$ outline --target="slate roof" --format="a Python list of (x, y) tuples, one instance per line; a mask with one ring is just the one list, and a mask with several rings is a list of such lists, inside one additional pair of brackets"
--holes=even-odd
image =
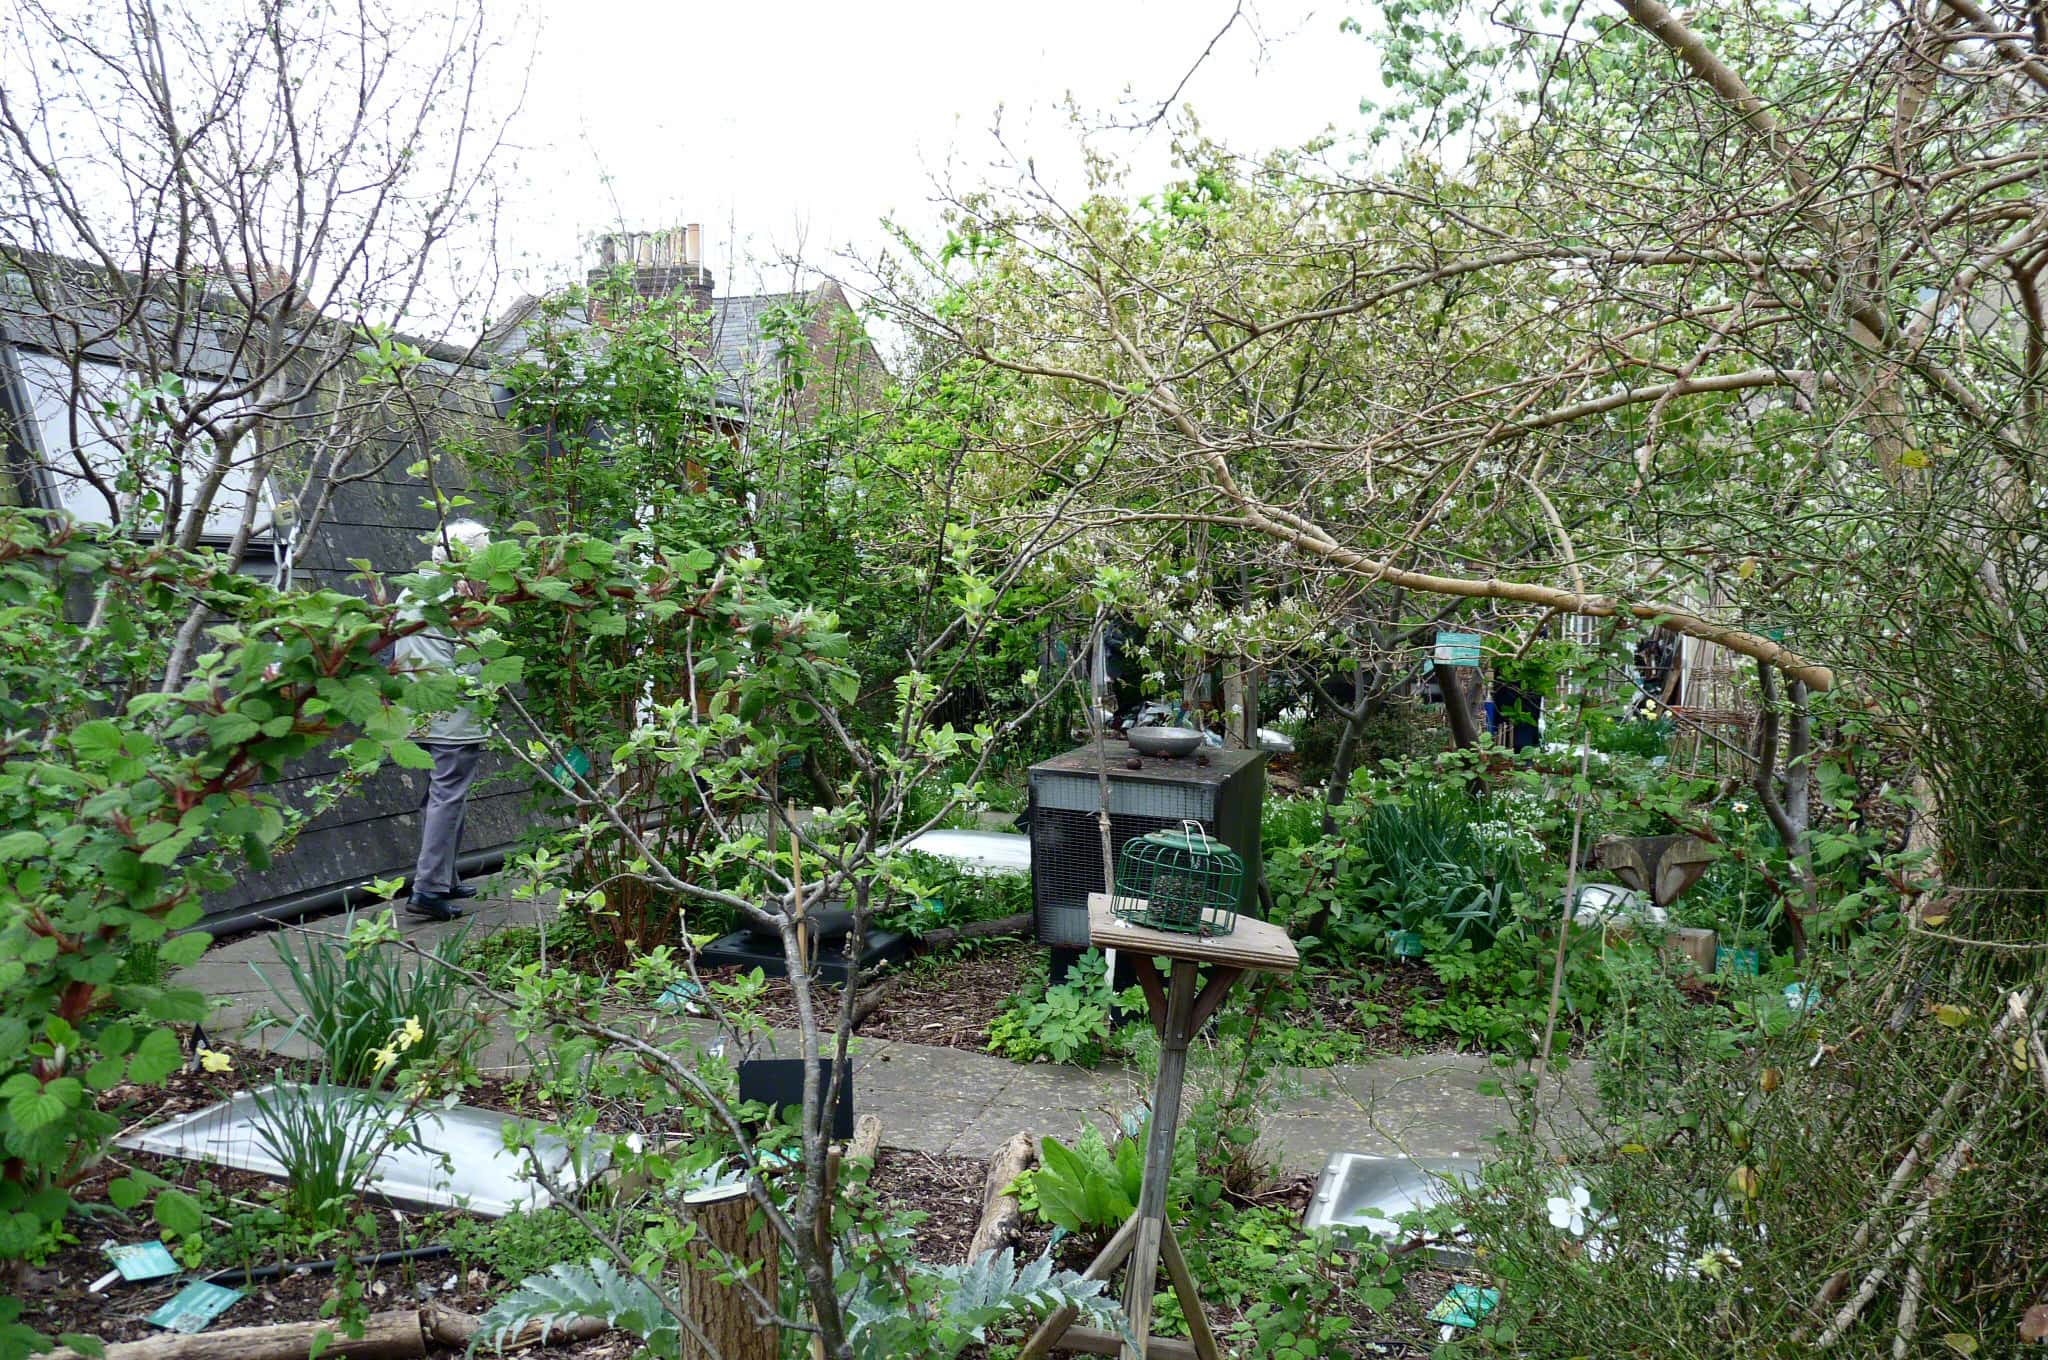
[(774, 362), (776, 345), (764, 333), (764, 320), (778, 308), (795, 308), (807, 312), (817, 306), (816, 294), (782, 293), (714, 298), (712, 322), (712, 363), (717, 374), (720, 400), (741, 401), (747, 384)]
[[(715, 297), (712, 304), (710, 360), (717, 378), (718, 403), (735, 408), (745, 405), (746, 387), (774, 361), (774, 345), (765, 335), (764, 320), (778, 308), (791, 307), (808, 312), (819, 304), (818, 294), (810, 291)], [(504, 358), (514, 353), (542, 299), (527, 295), (514, 302), (503, 317), (487, 329), (479, 346), (484, 352)]]

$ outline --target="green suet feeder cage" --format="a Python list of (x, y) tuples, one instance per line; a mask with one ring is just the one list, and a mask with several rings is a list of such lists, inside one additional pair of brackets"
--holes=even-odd
[(1178, 830), (1158, 830), (1124, 843), (1116, 871), (1116, 915), (1132, 923), (1159, 930), (1207, 936), (1227, 935), (1234, 929), (1246, 871), (1241, 857), (1223, 843), (1210, 837), (1199, 823), (1189, 820)]

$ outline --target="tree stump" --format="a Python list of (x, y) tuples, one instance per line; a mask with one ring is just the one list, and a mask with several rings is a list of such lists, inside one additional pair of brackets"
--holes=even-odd
[[(686, 1328), (681, 1339), (681, 1360), (779, 1360), (781, 1330), (758, 1320), (763, 1310), (754, 1300), (757, 1294), (772, 1312), (778, 1297), (778, 1246), (773, 1232), (743, 1184), (723, 1184), (699, 1190), (684, 1197), (685, 1210), (698, 1227), (700, 1238), (683, 1264), (679, 1294), (684, 1313), (693, 1320), (712, 1349), (707, 1351)], [(737, 1273), (741, 1269), (751, 1270), (745, 1280), (726, 1283), (718, 1277)]]

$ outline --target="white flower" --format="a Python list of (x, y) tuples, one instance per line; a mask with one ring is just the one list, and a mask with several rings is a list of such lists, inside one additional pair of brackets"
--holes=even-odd
[(1583, 1236), (1586, 1228), (1586, 1213), (1590, 1206), (1590, 1194), (1585, 1187), (1575, 1186), (1570, 1189), (1569, 1197), (1549, 1197), (1546, 1203), (1549, 1221), (1552, 1226), (1571, 1232), (1574, 1236)]
[(1741, 1269), (1741, 1259), (1731, 1250), (1725, 1247), (1715, 1247), (1690, 1263), (1701, 1278), (1719, 1280), (1726, 1274)]

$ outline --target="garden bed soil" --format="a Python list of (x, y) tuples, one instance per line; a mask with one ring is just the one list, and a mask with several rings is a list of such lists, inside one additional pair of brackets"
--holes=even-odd
[[(119, 1283), (96, 1295), (86, 1289), (108, 1269), (101, 1241), (141, 1242), (154, 1237), (149, 1221), (103, 1212), (102, 1218), (74, 1225), (77, 1239), (25, 1273), (19, 1284), (23, 1322), (47, 1333), (83, 1333), (112, 1343), (163, 1334), (145, 1320), (183, 1281)], [(883, 1148), (868, 1185), (887, 1205), (924, 1216), (915, 1233), (915, 1253), (932, 1264), (961, 1263), (980, 1219), (984, 1162)], [(103, 1094), (101, 1104), (132, 1126), (151, 1124), (204, 1107), (241, 1087), (309, 1075), (309, 1064), (247, 1049), (223, 1048), (235, 1065), (232, 1073), (181, 1072), (151, 1091), (118, 1087)], [(474, 1315), (513, 1282), (450, 1258), (396, 1264), (364, 1273), (365, 1305), (372, 1312), (431, 1300)], [(81, 1203), (105, 1205), (107, 1181), (134, 1169), (147, 1169), (186, 1189), (208, 1182), (216, 1206), (260, 1206), (277, 1184), (265, 1176), (217, 1166), (168, 1161), (145, 1154), (119, 1153), (100, 1165), (75, 1188)], [(1353, 1330), (1363, 1355), (1412, 1356), (1428, 1355), (1435, 1334), (1421, 1315), (1455, 1276), (1419, 1269), (1410, 1273), (1411, 1289), (1388, 1317), (1358, 1311)], [(332, 1275), (299, 1272), (249, 1285), (247, 1294), (214, 1324), (221, 1329), (317, 1320), (336, 1288)], [(389, 1251), (435, 1244), (455, 1211), (425, 1213), (366, 1201), (376, 1237), (353, 1247), (358, 1252)], [(517, 1083), (491, 1082), (464, 1091), (465, 1101), (490, 1108), (544, 1116), (531, 1090)], [(545, 1353), (563, 1360), (622, 1360), (639, 1349), (631, 1337), (610, 1333)], [(1313, 1190), (1312, 1178), (1297, 1176), (1276, 1183), (1255, 1198), (1259, 1204), (1300, 1212)], [(1052, 1247), (1052, 1230), (1034, 1221), (1016, 1246), (1027, 1259)], [(1019, 947), (981, 951), (990, 977), (1015, 968)], [(1056, 1252), (1063, 1266), (1085, 1267), (1090, 1247), (1069, 1237)], [(259, 1245), (248, 1262), (212, 1262), (208, 1270), (272, 1264)], [(289, 1264), (333, 1254), (314, 1244), (287, 1252)], [(1236, 1319), (1229, 1311), (1211, 1308), (1220, 1331)]]
[[(1043, 957), (1043, 947), (1027, 940), (986, 943), (962, 952), (922, 956), (904, 965), (891, 993), (860, 1027), (861, 1035), (871, 1038), (961, 1049), (986, 1050), (991, 1022)], [(799, 1020), (787, 979), (773, 979), (758, 1004), (761, 1016), (778, 1029), (796, 1029)], [(836, 1018), (839, 989), (820, 984), (813, 992), (819, 1015)], [(737, 970), (706, 970), (707, 981), (729, 980)]]
[[(887, 1205), (928, 1215), (916, 1230), (915, 1255), (933, 1264), (961, 1264), (979, 1221), (986, 1162), (885, 1148), (878, 1158), (868, 1185)], [(1346, 1339), (1355, 1355), (1405, 1359), (1430, 1355), (1440, 1343), (1435, 1326), (1423, 1316), (1453, 1283), (1478, 1279), (1419, 1264), (1408, 1271), (1408, 1286), (1388, 1314), (1377, 1314), (1359, 1304), (1351, 1304), (1352, 1334)], [(1299, 1175), (1285, 1178), (1244, 1202), (1302, 1213), (1314, 1192), (1314, 1177)], [(1027, 1229), (1015, 1248), (1019, 1260), (1034, 1258), (1052, 1246), (1052, 1229), (1040, 1222), (1027, 1219)], [(1055, 1249), (1055, 1258), (1062, 1267), (1078, 1271), (1087, 1266), (1095, 1244), (1076, 1237), (1065, 1237)], [(1227, 1331), (1240, 1317), (1230, 1308), (1209, 1302), (1205, 1313), (1227, 1347)]]

